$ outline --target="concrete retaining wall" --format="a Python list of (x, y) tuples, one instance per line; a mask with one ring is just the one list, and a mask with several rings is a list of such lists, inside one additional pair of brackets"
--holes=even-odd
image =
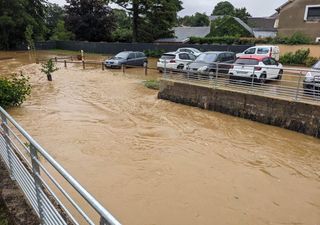
[(288, 129), (302, 133), (320, 138), (320, 106), (271, 98), (262, 96), (258, 96), (249, 94), (209, 88), (207, 87), (192, 85), (185, 83), (161, 80), (158, 98), (168, 100), (175, 102), (219, 112), (268, 124)]

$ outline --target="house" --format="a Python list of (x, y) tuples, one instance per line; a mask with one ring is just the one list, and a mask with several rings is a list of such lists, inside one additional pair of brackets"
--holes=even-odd
[(279, 36), (290, 36), (297, 32), (300, 32), (306, 35), (315, 40), (320, 40), (320, 0), (288, 0), (288, 1), (275, 10), (278, 12), (278, 17), (275, 23), (275, 27), (279, 30), (278, 31)]
[(273, 38), (277, 36), (277, 30), (275, 27), (275, 23), (277, 18), (277, 14), (275, 14), (269, 17), (249, 17), (247, 23), (251, 28), (255, 37), (258, 38), (264, 38), (269, 37)]
[(190, 37), (206, 37), (210, 32), (210, 26), (198, 27), (186, 27), (184, 26), (180, 27), (174, 27), (173, 29), (175, 38), (165, 38), (159, 39), (154, 42), (158, 43), (186, 43), (189, 41)]

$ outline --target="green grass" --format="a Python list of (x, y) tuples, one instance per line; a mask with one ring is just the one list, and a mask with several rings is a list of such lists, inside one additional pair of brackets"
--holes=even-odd
[(143, 82), (145, 86), (146, 87), (150, 89), (159, 90), (160, 88), (160, 82), (157, 80), (148, 80)]

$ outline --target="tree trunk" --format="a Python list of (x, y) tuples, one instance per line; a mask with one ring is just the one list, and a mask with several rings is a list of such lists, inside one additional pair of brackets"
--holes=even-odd
[(133, 0), (132, 2), (133, 18), (132, 30), (133, 34), (132, 40), (133, 42), (137, 42), (138, 38), (137, 35), (138, 37), (138, 27), (139, 11), (139, 7), (138, 0)]
[(52, 76), (53, 75), (49, 74), (47, 76), (48, 81), (52, 81)]

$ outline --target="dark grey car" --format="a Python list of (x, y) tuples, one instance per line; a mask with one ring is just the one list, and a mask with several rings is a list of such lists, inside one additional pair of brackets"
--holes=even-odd
[(187, 69), (189, 73), (194, 74), (200, 74), (204, 76), (213, 76), (216, 71), (217, 65), (218, 63), (218, 72), (227, 74), (228, 73), (232, 63), (234, 63), (234, 62), (236, 58), (235, 53), (231, 52), (225, 52), (211, 51), (209, 52), (205, 52), (198, 56), (196, 60), (192, 63), (188, 65)]
[(121, 68), (122, 65), (131, 66), (143, 66), (146, 61), (147, 63), (147, 58), (143, 52), (126, 51), (122, 51), (124, 52), (121, 52), (111, 58), (106, 60), (105, 62), (105, 66), (108, 68)]

